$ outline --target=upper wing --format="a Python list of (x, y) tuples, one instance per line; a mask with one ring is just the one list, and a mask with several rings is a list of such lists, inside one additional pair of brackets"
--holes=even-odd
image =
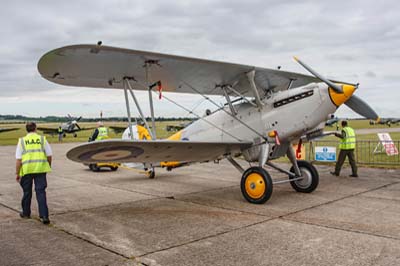
[(104, 140), (80, 145), (68, 151), (67, 156), (70, 160), (85, 163), (108, 162), (129, 162), (152, 163), (167, 161), (194, 162), (199, 162), (213, 160), (225, 155), (229, 155), (250, 147), (253, 143), (229, 142), (202, 142), (180, 141), (168, 141), (164, 140), (148, 141), (118, 140)]
[(50, 81), (63, 85), (117, 89), (123, 88), (123, 77), (129, 77), (138, 83), (132, 82), (133, 89), (143, 90), (146, 83), (146, 62), (150, 62), (149, 73), (149, 80), (151, 84), (158, 81), (162, 82), (163, 91), (186, 93), (196, 93), (191, 87), (203, 94), (214, 95), (223, 95), (221, 85), (230, 85), (237, 91), (246, 96), (254, 96), (250, 88), (246, 73), (255, 69), (255, 83), (261, 99), (271, 90), (275, 91), (286, 89), (292, 80), (291, 87), (298, 87), (313, 82), (320, 81), (314, 77), (301, 74), (251, 66), (213, 61), (163, 54), (117, 48), (113, 47), (92, 45), (72, 45), (53, 50), (42, 56), (38, 63), (38, 69), (41, 75)]

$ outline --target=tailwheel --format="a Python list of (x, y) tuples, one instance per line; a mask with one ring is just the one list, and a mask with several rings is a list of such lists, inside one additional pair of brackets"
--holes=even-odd
[(273, 189), (273, 185), (272, 180), (270, 176), (266, 170), (260, 167), (251, 167), (244, 172), (242, 176), (241, 183), (241, 190), (244, 197), (248, 202), (258, 204), (262, 204), (266, 202), (271, 197)]
[(155, 177), (155, 173), (154, 168), (151, 169), (146, 171), (146, 174), (149, 179), (154, 179)]
[[(297, 163), (303, 178), (298, 180), (291, 181), (290, 183), (294, 190), (298, 192), (306, 193), (310, 193), (316, 189), (319, 183), (319, 176), (318, 172), (314, 166), (310, 163), (309, 162), (300, 160), (301, 161), (297, 161)], [(292, 166), (290, 170), (293, 174), (294, 173), (294, 169)], [(293, 179), (297, 177), (293, 177), (289, 176), (289, 179)]]

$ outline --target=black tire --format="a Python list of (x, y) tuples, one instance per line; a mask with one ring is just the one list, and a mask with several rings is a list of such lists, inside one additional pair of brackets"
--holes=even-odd
[[(268, 172), (264, 169), (260, 167), (251, 167), (246, 170), (243, 174), (241, 180), (241, 190), (242, 194), (247, 201), (251, 203), (258, 204), (262, 204), (269, 200), (272, 194), (273, 188), (273, 183), (271, 178)], [(251, 176), (252, 174), (256, 174), (256, 176)], [(253, 181), (250, 180), (249, 177), (253, 179)]]
[(90, 164), (89, 166), (90, 170), (92, 170), (94, 172), (99, 172), (100, 171), (100, 167), (97, 166), (97, 164)]
[(75, 139), (77, 136), (77, 134), (72, 135), (74, 136)]
[[(291, 181), (290, 183), (293, 189), (297, 191), (298, 192), (306, 193), (310, 193), (314, 191), (317, 187), (319, 183), (319, 175), (317, 170), (311, 163), (307, 161), (300, 160), (298, 161), (297, 161), (299, 168), (302, 173), (303, 177), (305, 178), (301, 180)], [(290, 170), (290, 172), (294, 173), (294, 167), (292, 166)], [(293, 179), (294, 177), (289, 176), (289, 179)]]
[(154, 179), (155, 177), (155, 173), (154, 168), (153, 170), (149, 170), (147, 173), (148, 178), (150, 179)]
[(114, 166), (116, 167), (110, 167), (111, 171), (116, 171), (118, 168), (118, 166)]

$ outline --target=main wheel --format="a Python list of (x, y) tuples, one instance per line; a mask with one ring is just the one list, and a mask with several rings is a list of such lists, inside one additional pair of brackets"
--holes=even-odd
[(273, 189), (273, 185), (272, 180), (270, 176), (266, 170), (260, 167), (251, 167), (244, 172), (242, 176), (241, 183), (241, 190), (244, 197), (248, 202), (258, 204), (262, 204), (266, 202), (271, 197)]
[[(319, 176), (318, 172), (314, 166), (310, 163), (306, 161), (300, 160), (297, 163), (303, 178), (298, 180), (292, 181), (290, 183), (294, 190), (298, 192), (306, 193), (310, 193), (316, 189), (319, 183)], [(294, 167), (292, 166), (290, 170), (290, 172), (294, 173)], [(289, 179), (293, 179), (296, 177), (293, 177), (289, 176)]]
[(113, 171), (116, 171), (118, 168), (118, 166), (112, 166), (109, 168)]

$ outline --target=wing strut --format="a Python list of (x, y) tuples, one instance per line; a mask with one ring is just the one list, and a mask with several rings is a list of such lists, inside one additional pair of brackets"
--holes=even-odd
[(250, 84), (250, 86), (253, 92), (254, 97), (258, 107), (262, 110), (263, 104), (260, 98), (256, 85), (254, 80), (255, 78), (255, 70), (253, 70), (248, 72), (247, 71), (246, 75)]
[[(157, 62), (154, 62), (150, 60), (146, 60), (148, 61), (145, 61), (146, 79), (146, 84), (148, 88), (148, 94), (150, 106), (151, 115), (152, 123), (152, 139), (156, 139), (156, 129), (155, 124), (154, 111), (152, 95), (151, 91), (152, 89), (149, 85), (149, 67), (150, 65), (155, 63), (158, 64)], [(148, 128), (149, 132), (151, 131)]]
[[(144, 116), (139, 103), (136, 98), (128, 78), (125, 77), (124, 80), (124, 86), (126, 86), (128, 88), (131, 95), (135, 103), (137, 109), (144, 123), (146, 128), (150, 134), (153, 141), (154, 139), (155, 141), (155, 136), (153, 135), (153, 131), (151, 130), (150, 129), (145, 117)], [(130, 111), (128, 111), (128, 121), (131, 128), (130, 115)], [(127, 105), (127, 108), (129, 108), (129, 105)], [(126, 97), (126, 102), (127, 100), (127, 95)], [(130, 128), (130, 132), (132, 132), (131, 130)]]
[(131, 119), (131, 115), (130, 110), (128, 97), (127, 92), (126, 80), (124, 79), (123, 78), (123, 82), (124, 92), (125, 100), (127, 111), (128, 121), (128, 125), (130, 134), (130, 138), (133, 139), (133, 133)]
[(226, 90), (226, 87), (224, 86), (220, 89), (222, 90), (226, 100), (229, 106), (230, 110), (232, 114), (232, 115), (236, 116), (237, 114), (237, 112), (234, 107)]

